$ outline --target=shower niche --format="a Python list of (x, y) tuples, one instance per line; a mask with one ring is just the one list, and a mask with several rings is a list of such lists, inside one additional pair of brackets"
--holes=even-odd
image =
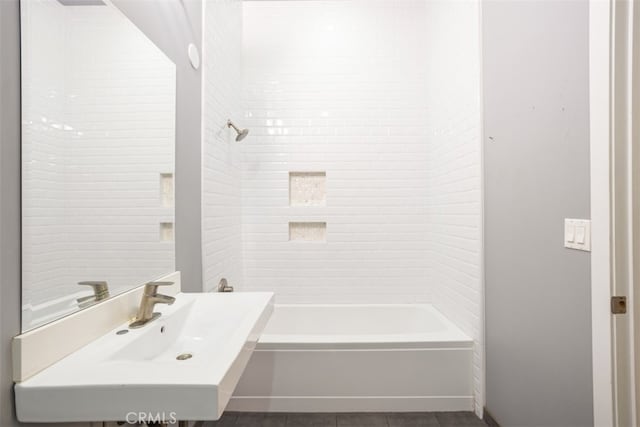
[(290, 206), (296, 207), (303, 206), (326, 206), (327, 193), (326, 182), (326, 172), (289, 172), (289, 200)]

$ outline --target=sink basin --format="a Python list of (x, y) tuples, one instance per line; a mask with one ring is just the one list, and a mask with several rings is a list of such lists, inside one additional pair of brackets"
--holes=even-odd
[(272, 312), (273, 293), (221, 293), (191, 294), (181, 293), (176, 296), (176, 302), (171, 306), (157, 305), (155, 310), (163, 313), (161, 317), (139, 329), (128, 329), (126, 323), (30, 378), (15, 385), (17, 417), (22, 422), (124, 421), (131, 418), (133, 414), (149, 414), (154, 417), (163, 416), (165, 420), (215, 420), (220, 417), (252, 353), (258, 339)]

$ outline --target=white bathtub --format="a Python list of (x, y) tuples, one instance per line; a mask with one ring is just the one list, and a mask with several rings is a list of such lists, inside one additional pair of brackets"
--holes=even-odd
[(429, 304), (354, 305), (275, 305), (274, 312), (236, 389), (227, 409), (235, 411), (312, 412), (395, 411), (438, 411), (473, 410), (473, 380), (472, 373), (473, 341)]

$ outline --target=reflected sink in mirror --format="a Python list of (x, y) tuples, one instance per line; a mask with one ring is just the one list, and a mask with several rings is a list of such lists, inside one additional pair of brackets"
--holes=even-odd
[(177, 420), (214, 420), (220, 417), (252, 353), (258, 339), (273, 310), (273, 293), (221, 293), (191, 294), (179, 293), (173, 305), (157, 307), (162, 316), (138, 329), (129, 329), (125, 323), (32, 377), (15, 385), (17, 417), (22, 422), (124, 421), (128, 412), (162, 413), (174, 413)]

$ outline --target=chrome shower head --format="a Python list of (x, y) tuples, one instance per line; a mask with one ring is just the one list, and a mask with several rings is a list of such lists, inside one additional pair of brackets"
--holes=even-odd
[(241, 141), (248, 135), (249, 131), (248, 129), (243, 129), (241, 130), (235, 126), (231, 120), (227, 120), (227, 126), (234, 129), (237, 133), (236, 141), (239, 142)]

